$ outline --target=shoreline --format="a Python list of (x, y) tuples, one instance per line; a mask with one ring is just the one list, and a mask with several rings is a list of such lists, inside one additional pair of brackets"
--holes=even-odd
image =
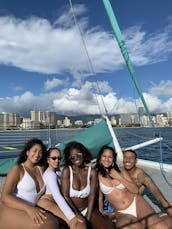
[[(64, 131), (65, 130), (69, 131), (80, 130), (84, 130), (90, 128), (91, 126), (89, 127), (80, 127), (64, 128), (65, 127), (61, 128), (48, 129), (17, 129), (5, 130), (1, 129), (0, 132), (13, 132), (17, 131), (21, 132), (24, 131), (22, 132), (27, 131), (45, 131), (60, 130)], [(149, 129), (154, 128), (152, 127), (142, 127), (138, 126), (140, 127), (134, 126), (136, 127), (125, 127), (115, 126), (117, 127), (113, 127), (113, 129), (140, 129), (144, 128)], [(167, 127), (163, 126), (165, 127), (154, 127), (156, 129), (172, 128), (172, 126), (165, 126)]]

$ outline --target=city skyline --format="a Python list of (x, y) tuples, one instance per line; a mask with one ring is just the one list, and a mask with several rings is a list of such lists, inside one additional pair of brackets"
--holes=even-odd
[[(85, 116), (77, 116), (73, 117), (65, 116), (60, 116), (54, 112), (46, 111), (47, 112), (39, 111), (30, 111), (30, 118), (21, 117), (20, 114), (0, 112), (0, 129), (6, 130), (15, 129), (40, 129), (59, 128), (88, 127), (93, 125), (99, 122), (103, 118), (95, 115)], [(143, 113), (143, 107), (140, 107), (140, 114), (134, 113), (121, 114), (109, 116), (110, 121), (112, 126), (121, 127), (151, 127), (148, 116)], [(155, 127), (172, 127), (172, 114), (166, 114), (160, 114), (152, 115), (152, 117)]]
[[(0, 88), (0, 112), (12, 112), (19, 113), (24, 116), (34, 109), (44, 110), (50, 110), (63, 115), (79, 115), (104, 113), (103, 102), (109, 114), (119, 113), (136, 112), (137, 108), (142, 106), (117, 44), (115, 39), (107, 16), (102, 1), (80, 0), (72, 1), (76, 19), (83, 36), (81, 36), (77, 27), (74, 22), (68, 1), (62, 0), (42, 1), (38, 0), (26, 2), (19, 0), (12, 2), (8, 0), (1, 0), (0, 5), (0, 23), (1, 27), (0, 46), (1, 55), (0, 62), (1, 83)], [(115, 13), (138, 80), (141, 85), (143, 93), (151, 113), (159, 113), (172, 112), (172, 80), (171, 73), (172, 51), (172, 15), (171, 11), (172, 2), (168, 0), (155, 2), (146, 0), (140, 2), (136, 0), (130, 2), (122, 1), (110, 1)], [(97, 81), (101, 92), (101, 96), (97, 89)], [(88, 52), (87, 57), (84, 43)], [(90, 63), (93, 68), (90, 70)]]

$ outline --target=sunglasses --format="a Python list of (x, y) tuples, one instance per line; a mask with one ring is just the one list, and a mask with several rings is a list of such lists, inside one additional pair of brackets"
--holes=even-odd
[(70, 160), (81, 159), (83, 157), (82, 153), (76, 153), (78, 154), (74, 154), (69, 157)]
[(48, 157), (55, 161), (56, 160), (61, 160), (61, 157)]

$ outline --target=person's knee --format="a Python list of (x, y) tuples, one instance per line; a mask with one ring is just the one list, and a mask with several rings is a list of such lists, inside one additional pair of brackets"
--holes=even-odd
[(47, 213), (47, 218), (42, 228), (40, 229), (59, 229), (60, 227), (59, 226), (59, 222), (57, 218), (52, 215), (48, 214)]

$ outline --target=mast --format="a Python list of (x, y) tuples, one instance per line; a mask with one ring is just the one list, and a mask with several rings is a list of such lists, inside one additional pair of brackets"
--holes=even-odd
[(126, 49), (124, 41), (123, 41), (121, 32), (119, 26), (112, 8), (109, 0), (103, 0), (104, 5), (108, 16), (114, 33), (119, 46), (124, 59), (126, 63), (128, 69), (133, 81), (139, 95), (141, 99), (147, 114), (149, 118), (149, 122), (151, 123), (152, 127), (154, 127), (154, 123), (149, 111), (148, 107), (144, 98), (142, 92), (141, 88), (135, 74), (127, 49)]

